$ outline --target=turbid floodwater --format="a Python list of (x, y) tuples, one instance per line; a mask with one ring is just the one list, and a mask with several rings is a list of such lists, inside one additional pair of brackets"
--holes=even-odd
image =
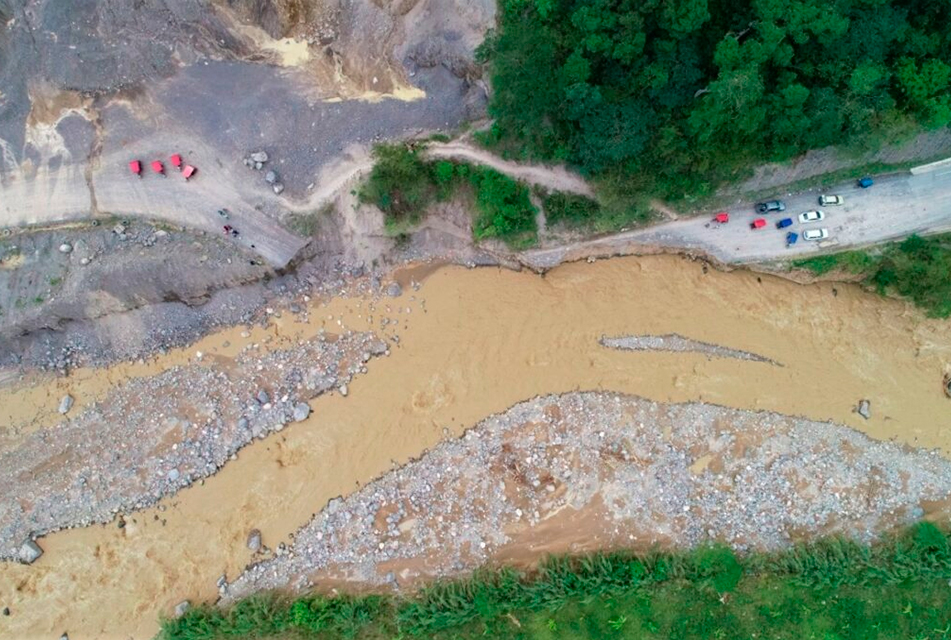
[[(543, 276), (496, 269), (420, 269), (412, 275), (426, 280), (419, 292), (406, 287), (402, 298), (378, 300), (344, 299), (312, 304), (309, 324), (286, 315), (242, 338), (243, 327), (220, 332), (185, 350), (102, 371), (78, 371), (66, 378), (0, 391), (0, 423), (10, 447), (21, 432), (56, 422), (55, 405), (67, 390), (82, 404), (103, 397), (109, 387), (130, 376), (150, 375), (194, 357), (197, 350), (226, 360), (252, 341), (273, 349), (320, 330), (376, 328), (382, 316), (398, 320), (399, 341), (389, 357), (370, 361), (367, 374), (354, 380), (347, 397), (335, 394), (316, 399), (311, 417), (241, 451), (219, 474), (164, 501), (159, 507), (127, 515), (124, 529), (113, 524), (55, 533), (39, 541), (47, 553), (33, 565), (0, 565), (0, 605), (11, 608), (11, 616), (0, 619), (0, 636), (7, 638), (55, 638), (66, 631), (71, 639), (149, 637), (157, 631), (159, 614), (168, 614), (177, 601), (214, 599), (219, 575), (233, 579), (252, 558), (244, 543), (251, 528), (261, 529), (265, 545), (275, 548), (335, 496), (345, 494), (481, 420), (535, 395), (599, 389), (630, 393), (661, 401), (697, 400), (746, 409), (763, 409), (842, 423), (879, 438), (951, 452), (951, 403), (942, 392), (941, 381), (951, 360), (951, 333), (947, 322), (927, 319), (905, 303), (878, 298), (852, 286), (823, 284), (805, 286), (746, 272), (721, 273), (680, 257), (660, 256), (564, 265)], [(599, 345), (602, 336), (668, 334), (757, 354), (773, 363), (708, 357), (704, 354), (616, 351)], [(853, 411), (862, 397), (872, 401), (869, 421)]]

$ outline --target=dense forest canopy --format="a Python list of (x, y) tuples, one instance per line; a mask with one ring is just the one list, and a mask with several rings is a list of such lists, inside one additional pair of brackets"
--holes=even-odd
[(524, 155), (567, 161), (587, 173), (624, 181), (669, 197), (701, 193), (753, 162), (787, 159), (806, 150), (833, 145), (873, 145), (920, 128), (942, 128), (951, 123), (951, 2), (947, 0), (499, 0), (499, 30), (488, 37), (481, 52), (491, 62), (493, 90), (490, 111), (496, 122), (487, 139), (500, 144), (516, 142)]

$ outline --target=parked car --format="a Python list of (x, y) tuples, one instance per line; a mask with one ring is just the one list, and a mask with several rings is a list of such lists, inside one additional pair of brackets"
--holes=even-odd
[(779, 220), (776, 224), (777, 229), (782, 229), (793, 225), (793, 220), (790, 218), (786, 218)]
[(813, 240), (813, 241), (825, 239), (829, 236), (828, 228), (820, 228), (818, 229), (812, 229), (806, 230), (802, 232), (802, 238), (805, 240)]
[(802, 223), (806, 223), (810, 222), (823, 220), (825, 216), (824, 212), (820, 210), (813, 210), (804, 212), (799, 215), (799, 221)]
[(755, 205), (755, 210), (759, 213), (780, 212), (785, 211), (785, 202), (777, 200), (762, 202)]
[(818, 201), (821, 206), (838, 206), (844, 204), (844, 198), (839, 195), (820, 195)]
[(752, 229), (759, 229), (765, 227), (767, 224), (766, 220), (762, 218), (754, 219), (750, 225)]
[(799, 235), (795, 232), (788, 232), (786, 235), (786, 246), (789, 247), (793, 245), (797, 242)]
[(867, 176), (858, 180), (858, 186), (862, 188), (868, 188), (874, 184), (873, 178)]

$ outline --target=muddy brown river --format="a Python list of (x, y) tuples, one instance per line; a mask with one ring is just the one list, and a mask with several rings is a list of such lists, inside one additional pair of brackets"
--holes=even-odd
[[(543, 276), (495, 269), (421, 269), (398, 277), (426, 278), (419, 292), (406, 287), (402, 298), (382, 300), (371, 314), (368, 301), (348, 299), (313, 306), (310, 324), (286, 316), (242, 339), (242, 327), (215, 334), (190, 347), (141, 364), (119, 365), (107, 371), (77, 371), (68, 378), (0, 391), (0, 422), (6, 447), (32, 428), (55, 423), (58, 400), (68, 390), (83, 404), (103, 396), (110, 386), (131, 376), (149, 375), (193, 357), (198, 350), (228, 358), (253, 341), (274, 349), (321, 329), (365, 329), (383, 315), (400, 320), (399, 343), (388, 357), (370, 361), (368, 374), (354, 379), (348, 398), (336, 394), (316, 399), (311, 417), (245, 449), (217, 475), (164, 501), (159, 507), (127, 516), (125, 529), (113, 524), (51, 534), (39, 541), (46, 554), (33, 565), (0, 564), (0, 604), (11, 608), (11, 616), (0, 620), (0, 636), (7, 638), (58, 638), (65, 630), (71, 639), (150, 637), (158, 630), (158, 617), (184, 598), (197, 601), (216, 598), (216, 580), (223, 572), (232, 580), (252, 558), (244, 543), (249, 529), (258, 528), (272, 549), (334, 497), (348, 492), (488, 416), (539, 394), (595, 389), (622, 391), (661, 401), (698, 400), (746, 409), (764, 409), (843, 423), (874, 436), (951, 453), (951, 401), (942, 394), (941, 380), (951, 362), (951, 333), (947, 322), (929, 320), (902, 302), (881, 299), (850, 286), (823, 284), (804, 286), (744, 272), (720, 273), (679, 257), (657, 256), (565, 265)], [(616, 351), (598, 345), (602, 335), (669, 334), (758, 354), (780, 364), (711, 358), (700, 354)], [(866, 421), (853, 411), (861, 397), (871, 399), (872, 417)]]

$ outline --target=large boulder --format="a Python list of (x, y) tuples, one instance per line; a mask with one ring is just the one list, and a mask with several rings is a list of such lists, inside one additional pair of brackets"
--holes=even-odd
[(30, 539), (22, 544), (17, 554), (17, 558), (21, 563), (30, 564), (37, 560), (43, 554), (43, 550), (39, 546), (34, 540)]

